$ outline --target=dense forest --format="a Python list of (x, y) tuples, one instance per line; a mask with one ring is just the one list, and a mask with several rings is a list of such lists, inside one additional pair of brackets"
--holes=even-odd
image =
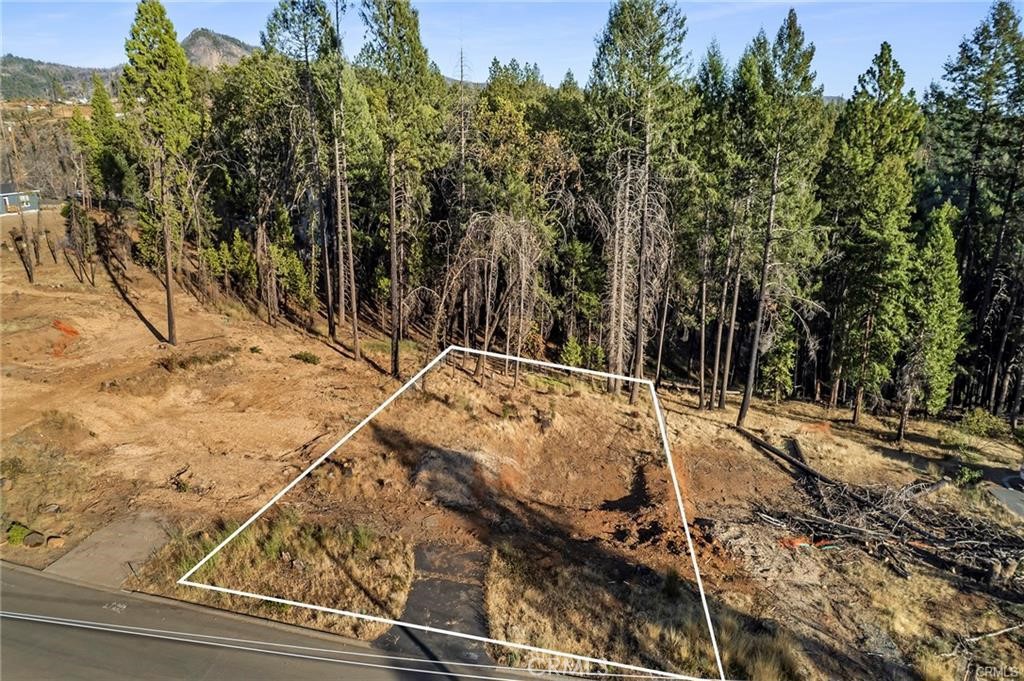
[[(769, 399), (805, 398), (851, 409), (854, 422), (867, 410), (901, 415), (898, 438), (911, 416), (980, 407), (1016, 422), (1021, 414), (1024, 370), (1024, 45), (1014, 6), (1000, 0), (950, 57), (941, 80), (923, 94), (907, 90), (897, 55), (883, 42), (847, 102), (827, 101), (815, 77), (814, 48), (792, 10), (775, 34), (756, 34), (737, 64), (727, 64), (717, 46), (691, 58), (684, 14), (665, 0), (619, 0), (613, 4), (584, 87), (569, 73), (553, 88), (529, 62), (493, 63), (483, 86), (444, 79), (421, 43), (417, 14), (407, 0), (364, 0), (358, 9), (367, 34), (363, 50), (349, 60), (336, 30), (345, 4), (339, 0), (282, 0), (268, 18), (259, 49), (235, 65), (214, 71), (189, 66), (160, 0), (141, 0), (129, 37), (117, 104), (97, 78), (89, 115), (71, 119), (67, 163), (78, 179), (68, 211), (69, 231), (82, 257), (130, 257), (149, 266), (167, 283), (168, 340), (175, 343), (174, 306), (183, 289), (202, 298), (228, 293), (246, 299), (268, 323), (323, 324), (331, 338), (360, 356), (360, 333), (367, 324), (391, 333), (391, 374), (400, 375), (401, 339), (416, 336), (431, 354), (450, 342), (692, 386), (701, 408), (722, 409), (730, 388), (742, 390), (741, 425), (755, 393)], [(128, 214), (137, 214), (137, 234), (128, 235)], [(113, 218), (98, 221), (92, 207), (103, 207)]]

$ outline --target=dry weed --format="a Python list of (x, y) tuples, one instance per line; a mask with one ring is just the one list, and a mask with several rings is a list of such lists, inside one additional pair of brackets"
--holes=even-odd
[[(545, 571), (522, 551), (506, 544), (493, 551), (486, 580), (486, 607), (493, 637), (571, 653), (697, 676), (713, 676), (718, 674), (701, 604), (692, 591), (667, 588), (672, 580), (667, 578), (657, 583), (638, 582), (627, 584), (611, 581), (597, 569), (582, 565), (559, 565)], [(723, 663), (729, 678), (775, 681), (799, 678), (794, 644), (784, 635), (729, 614), (717, 613), (714, 617)], [(496, 647), (491, 651), (501, 663), (537, 668), (538, 661), (508, 649)], [(564, 666), (564, 660), (551, 659), (540, 663), (546, 666)], [(599, 671), (596, 665), (577, 671)]]
[[(293, 512), (272, 510), (270, 517), (264, 516), (236, 537), (194, 575), (192, 581), (375, 616), (400, 619), (413, 578), (413, 550), (397, 536), (377, 536), (371, 529), (360, 526), (331, 526), (305, 519)], [(176, 584), (176, 580), (238, 526), (221, 522), (214, 529), (180, 533), (142, 568), (132, 584), (135, 588), (169, 595), (182, 599), (364, 639), (373, 639), (385, 631), (389, 625), (269, 602), (253, 600)]]

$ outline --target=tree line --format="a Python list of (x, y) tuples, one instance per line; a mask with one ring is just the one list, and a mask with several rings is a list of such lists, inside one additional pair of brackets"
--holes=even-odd
[(778, 400), (797, 396), (850, 407), (855, 423), (867, 409), (900, 414), (899, 438), (912, 414), (979, 406), (1018, 421), (1024, 387), (1024, 164), (1024, 40), (1013, 4), (1000, 0), (948, 61), (941, 79), (920, 98), (908, 88), (892, 47), (883, 42), (847, 102), (826, 100), (814, 72), (814, 50), (792, 9), (774, 35), (758, 32), (735, 65), (727, 64), (716, 43), (691, 64), (685, 15), (665, 0), (619, 0), (613, 4), (584, 87), (569, 72), (557, 87), (547, 86), (535, 64), (493, 61), (484, 85), (444, 79), (421, 42), (417, 14), (407, 0), (363, 0), (358, 9), (367, 35), (359, 55), (347, 58), (337, 29), (346, 5), (340, 0), (283, 0), (269, 15), (259, 49), (236, 65), (213, 72), (189, 66), (160, 0), (141, 0), (126, 46), (127, 63), (119, 85), (120, 116), (101, 81), (95, 82), (90, 119), (76, 114), (71, 126), (84, 203), (101, 202), (115, 214), (137, 209), (139, 231), (129, 254), (159, 272), (167, 288), (168, 341), (175, 342), (174, 289), (184, 285), (201, 297), (229, 291), (248, 300), (268, 322), (326, 323), (328, 335), (360, 357), (360, 330), (369, 322), (390, 333), (390, 372), (399, 376), (402, 338), (425, 337), (429, 353), (450, 342), (561, 361), (618, 375), (684, 380), (693, 386), (700, 409), (721, 409), (731, 385), (743, 388), (737, 423), (743, 425), (754, 393)]

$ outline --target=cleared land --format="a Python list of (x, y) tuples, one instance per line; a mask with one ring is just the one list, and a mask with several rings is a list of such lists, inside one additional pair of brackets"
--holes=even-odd
[[(66, 264), (43, 260), (36, 286), (28, 286), (15, 254), (0, 250), (3, 519), (53, 540), (36, 547), (6, 543), (0, 557), (39, 567), (49, 564), (102, 525), (143, 512), (154, 512), (179, 529), (144, 574), (152, 589), (175, 594), (173, 582), (222, 532), (251, 514), (399, 385), (369, 363), (357, 363), (318, 336), (283, 326), (270, 329), (234, 300), (207, 304), (179, 297), (180, 347), (168, 348), (140, 320), (162, 329), (162, 289), (153, 275), (132, 267), (123, 297), (101, 270), (95, 288), (74, 278)], [(599, 434), (629, 423), (646, 423), (623, 401), (612, 401), (588, 387), (526, 382), (515, 391), (502, 382), (474, 391), (471, 377), (448, 368), (416, 396), (418, 417), (367, 430), (365, 441), (296, 490), (292, 538), (323, 526), (352, 570), (378, 570), (377, 557), (393, 564), (379, 575), (401, 575), (410, 548), (427, 536), (458, 546), (487, 545), (478, 586), (495, 604), (487, 625), (494, 638), (557, 639), (563, 646), (591, 647), (610, 622), (551, 597), (551, 582), (535, 578), (534, 567), (618, 605), (657, 597), (692, 648), (649, 630), (642, 650), (672, 664), (707, 664), (708, 646), (701, 646), (679, 522), (666, 494), (666, 470), (641, 452), (657, 452), (653, 433), (621, 428), (621, 462), (596, 465), (609, 450)], [(814, 508), (803, 486), (730, 427), (736, 412), (696, 412), (688, 392), (667, 390), (662, 394), (673, 451), (724, 656), (734, 678), (962, 679), (965, 664), (1024, 668), (1023, 630), (966, 642), (1024, 620), (1019, 595), (915, 564), (906, 580), (848, 541), (827, 549), (800, 544), (795, 532), (769, 524), (757, 512), (807, 512)], [(992, 499), (985, 486), (1015, 472), (1024, 451), (1007, 437), (961, 439), (953, 423), (912, 423), (908, 445), (899, 450), (890, 442), (894, 419), (867, 417), (859, 428), (817, 405), (757, 403), (749, 428), (778, 446), (796, 436), (810, 464), (830, 476), (858, 485), (901, 485), (958, 473), (962, 463), (982, 472), (982, 481), (944, 489), (927, 499), (1021, 533), (1021, 522)], [(418, 467), (428, 481), (431, 460), (446, 464), (449, 451), (487, 472), (482, 453), (517, 460), (488, 475), (484, 498), (518, 499), (528, 507), (511, 509), (539, 521), (539, 509), (566, 528), (522, 569), (519, 529), (488, 522), (486, 506), (461, 511), (439, 502), (445, 485), (414, 481)], [(576, 560), (599, 548), (624, 564), (647, 566), (646, 578), (629, 575), (600, 590)], [(258, 537), (234, 565), (266, 559), (301, 580), (295, 560), (309, 570), (317, 563), (282, 545), (280, 555)], [(389, 607), (397, 612), (406, 597), (398, 581), (376, 584)], [(546, 623), (564, 621), (566, 612), (591, 625), (569, 633)], [(369, 360), (384, 367), (388, 345), (370, 338)], [(407, 374), (430, 357), (406, 347)], [(528, 611), (502, 620), (500, 603), (514, 601)], [(634, 493), (638, 470), (642, 471), (647, 503)], [(292, 358), (302, 351), (319, 357), (319, 365)], [(412, 582), (429, 576), (416, 566)], [(541, 431), (555, 401), (552, 425)], [(600, 508), (608, 500), (630, 508)]]
[[(224, 549), (229, 554), (237, 540), (248, 546), (264, 545), (285, 513), (325, 528), (337, 523), (363, 528), (368, 535), (398, 538), (407, 546), (430, 547), (436, 558), (476, 555), (479, 563), (462, 567), (466, 597), (480, 600), (492, 638), (635, 665), (690, 674), (711, 675), (716, 670), (704, 615), (695, 589), (689, 555), (649, 396), (632, 406), (606, 394), (602, 383), (524, 367), (518, 386), (503, 362), (490, 362), (480, 383), (474, 377), (475, 361), (452, 356), (394, 402)], [(218, 556), (194, 575), (194, 581), (273, 596), (294, 572), (285, 562), (271, 561), (252, 571), (248, 558), (238, 565), (230, 555)], [(346, 594), (320, 590), (289, 599), (376, 616), (405, 619), (385, 605), (373, 583), (405, 580), (379, 559), (371, 561), (376, 570), (361, 581), (368, 598), (349, 600)], [(489, 652), (500, 663), (523, 664), (530, 653), (494, 644)], [(513, 556), (529, 557), (531, 585), (516, 582), (523, 572), (505, 569), (524, 562)], [(445, 628), (473, 634), (473, 622), (450, 617)], [(331, 572), (331, 551), (324, 546), (314, 564)], [(289, 555), (296, 554), (293, 539), (274, 545)], [(684, 654), (676, 642), (682, 642), (694, 652)], [(749, 670), (748, 658), (737, 667)], [(315, 571), (307, 579), (318, 584)]]

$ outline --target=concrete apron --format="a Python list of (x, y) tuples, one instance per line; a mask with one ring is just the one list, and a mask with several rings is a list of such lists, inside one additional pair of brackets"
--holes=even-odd
[(152, 513), (142, 513), (137, 515), (121, 519), (107, 525), (94, 532), (66, 554), (45, 568), (43, 572), (83, 582), (113, 588), (120, 588), (125, 579), (167, 541), (169, 536), (160, 516)]
[[(440, 544), (419, 545), (415, 551), (415, 579), (408, 597), (402, 620), (409, 622), (485, 637), (489, 635), (483, 601), (483, 581), (487, 558), (484, 551), (464, 551)], [(484, 664), (494, 664), (482, 642), (396, 626), (374, 641), (374, 646), (392, 652), (431, 659)]]

